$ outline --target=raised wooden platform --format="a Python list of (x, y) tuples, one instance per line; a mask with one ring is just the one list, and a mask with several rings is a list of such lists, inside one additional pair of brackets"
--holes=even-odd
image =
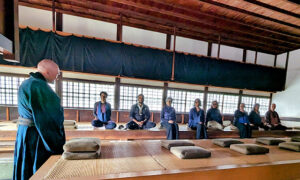
[[(103, 140), (135, 140), (166, 139), (166, 133), (164, 129), (159, 129), (159, 127), (153, 128), (149, 130), (121, 130), (117, 129), (111, 130), (106, 130), (103, 128), (94, 128), (89, 124), (91, 123), (83, 122), (78, 124), (78, 129), (65, 129), (66, 134), (66, 138), (69, 139), (79, 137), (95, 137), (99, 138)], [(14, 141), (16, 137), (16, 133), (17, 129), (16, 124), (11, 122), (0, 122), (0, 141)], [(283, 137), (300, 136), (300, 130), (289, 130), (287, 131), (253, 131), (253, 137), (270, 137), (268, 136), (277, 137)], [(208, 136), (210, 139), (217, 138), (239, 138), (239, 134), (238, 131), (230, 131), (212, 130), (208, 129)], [(185, 124), (179, 126), (179, 131), (180, 129), (179, 138), (182, 139), (195, 139), (195, 135), (196, 135), (195, 131), (189, 130)]]
[[(250, 180), (254, 179), (275, 180), (279, 179), (284, 180), (300, 178), (300, 153), (280, 149), (276, 146), (264, 146), (270, 148), (270, 153), (263, 155), (244, 155), (226, 148), (220, 147), (216, 145), (212, 144), (211, 140), (194, 140), (195, 144), (211, 151), (213, 155), (209, 158), (201, 159), (182, 160), (176, 157), (166, 149), (162, 148), (159, 140), (140, 140), (138, 141), (121, 142), (113, 141), (102, 141), (102, 154), (100, 159), (94, 160), (78, 160), (68, 161), (60, 159), (60, 156), (52, 156), (37, 172), (31, 179), (71, 179), (130, 179), (177, 179), (181, 178), (188, 179), (200, 179), (204, 178), (209, 180), (220, 179), (224, 180), (228, 179), (233, 180), (237, 179)], [(254, 139), (244, 139), (244, 143), (254, 143)]]

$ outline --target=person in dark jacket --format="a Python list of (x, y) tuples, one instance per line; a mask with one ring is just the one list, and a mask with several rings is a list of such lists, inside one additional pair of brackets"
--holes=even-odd
[(250, 127), (251, 125), (252, 130), (258, 130), (259, 127), (264, 129), (266, 132), (269, 128), (266, 123), (263, 123), (261, 118), (259, 108), (260, 106), (257, 102), (254, 106), (252, 111), (250, 112), (249, 117)]
[(170, 97), (169, 96), (166, 100), (166, 104), (163, 108), (161, 112), (161, 124), (163, 128), (166, 128), (167, 138), (169, 140), (178, 139), (179, 134), (179, 130), (178, 125), (176, 122), (176, 114), (175, 109), (171, 106), (172, 104), (172, 98)]
[(241, 103), (238, 110), (235, 111), (234, 116), (234, 124), (239, 130), (240, 138), (251, 138), (252, 132), (249, 121), (248, 117), (248, 113), (244, 110), (245, 106), (245, 104), (243, 103)]
[(206, 123), (208, 123), (210, 121), (215, 121), (222, 125), (223, 125), (223, 117), (219, 109), (218, 108), (218, 103), (216, 100), (212, 102), (211, 107), (207, 112), (206, 115)]
[(138, 103), (137, 103), (131, 106), (130, 115), (131, 121), (127, 123), (126, 127), (131, 130), (140, 129), (148, 129), (153, 128), (157, 125), (153, 122), (151, 122), (149, 121), (150, 117), (150, 111), (148, 106), (144, 104), (144, 96), (145, 95), (141, 94), (137, 96)]
[(197, 98), (194, 102), (194, 106), (195, 107), (191, 108), (189, 115), (189, 120), (188, 125), (192, 130), (196, 130), (196, 139), (207, 139), (207, 135), (205, 123), (205, 117), (204, 110), (203, 110), (200, 108), (201, 104), (201, 100)]
[(113, 129), (116, 127), (116, 123), (112, 121), (111, 120), (111, 107), (110, 103), (106, 102), (106, 99), (108, 95), (107, 93), (103, 91), (103, 92), (100, 93), (101, 101), (95, 103), (94, 108), (93, 115), (94, 113), (95, 118), (92, 122), (92, 126), (97, 127), (101, 127), (104, 125), (106, 129)]
[(271, 106), (270, 110), (268, 111), (267, 112), (265, 116), (266, 120), (266, 122), (271, 128), (269, 129), (274, 130), (286, 130), (287, 128), (287, 127), (282, 125), (278, 114), (275, 110), (276, 108), (276, 104), (273, 103)]

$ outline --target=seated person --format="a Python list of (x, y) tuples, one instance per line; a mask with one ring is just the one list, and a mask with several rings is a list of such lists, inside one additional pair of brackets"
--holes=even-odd
[(179, 130), (178, 125), (176, 122), (176, 114), (175, 109), (171, 106), (172, 102), (172, 98), (170, 97), (169, 96), (166, 100), (166, 104), (163, 108), (161, 112), (161, 124), (163, 128), (166, 128), (167, 138), (169, 140), (178, 139), (179, 134)]
[(269, 112), (268, 110), (265, 116), (266, 120), (266, 122), (270, 127), (271, 130), (285, 130), (288, 128), (285, 126), (281, 125), (280, 119), (278, 114), (275, 110), (276, 108), (276, 104), (273, 103), (271, 106)]
[(248, 113), (244, 110), (245, 106), (245, 104), (243, 103), (241, 103), (238, 110), (235, 111), (234, 116), (234, 124), (239, 130), (240, 138), (251, 138), (252, 134), (252, 132), (249, 121), (248, 117)]
[(104, 125), (106, 129), (113, 129), (116, 127), (116, 123), (112, 121), (111, 120), (111, 107), (110, 103), (106, 102), (106, 99), (108, 95), (106, 92), (103, 91), (100, 93), (101, 101), (95, 103), (94, 108), (93, 115), (94, 113), (95, 118), (92, 122), (92, 126), (97, 127), (101, 127)]
[(131, 121), (127, 123), (126, 128), (129, 129), (133, 130), (138, 129), (148, 129), (153, 128), (157, 125), (153, 122), (151, 122), (149, 121), (150, 117), (150, 111), (147, 105), (144, 104), (144, 96), (145, 95), (141, 94), (137, 96), (138, 103), (133, 105), (132, 105), (131, 109), (130, 114)]
[(269, 128), (266, 123), (263, 123), (260, 115), (259, 108), (260, 106), (257, 102), (254, 106), (252, 111), (250, 112), (249, 117), (250, 127), (251, 125), (252, 130), (258, 130), (259, 127), (264, 129), (266, 132)]
[(218, 108), (218, 102), (216, 100), (212, 102), (211, 107), (207, 112), (206, 117), (206, 126), (208, 122), (211, 121), (215, 121), (221, 125), (223, 126), (223, 117), (219, 109)]
[(200, 107), (201, 103), (200, 99), (196, 98), (194, 102), (194, 107), (190, 109), (189, 117), (188, 128), (189, 126), (192, 130), (196, 130), (196, 139), (207, 139), (207, 134), (205, 124), (205, 116), (204, 112)]

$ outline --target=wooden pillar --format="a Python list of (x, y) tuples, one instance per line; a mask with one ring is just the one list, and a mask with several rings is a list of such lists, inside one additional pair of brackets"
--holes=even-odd
[(62, 83), (63, 75), (61, 71), (60, 74), (56, 80), (55, 81), (55, 91), (57, 95), (61, 98), (61, 105), (62, 103)]
[(151, 122), (154, 122), (154, 114), (155, 113), (151, 112)]
[(286, 88), (286, 84), (287, 74), (288, 68), (289, 56), (289, 52), (288, 50), (286, 58), (285, 71), (285, 86)]
[(52, 31), (54, 31), (55, 33), (56, 29), (55, 16), (55, 0), (52, 0)]
[(254, 64), (257, 64), (257, 56), (258, 52), (256, 51), (255, 50), (255, 55)]
[(116, 36), (117, 41), (121, 41), (122, 43), (122, 32), (123, 28), (122, 21), (122, 13), (120, 16), (120, 24), (117, 24), (117, 38)]
[(184, 124), (184, 114), (181, 114), (181, 124)]
[(76, 122), (80, 122), (80, 114), (78, 108), (76, 111)]
[(58, 12), (56, 12), (56, 31), (63, 31), (63, 14)]
[(175, 66), (175, 58), (176, 52), (175, 54), (176, 42), (176, 27), (174, 27), (174, 34), (173, 49), (173, 54), (172, 69), (172, 73), (171, 80), (174, 80), (174, 76)]
[(217, 57), (219, 60), (220, 56), (220, 48), (221, 40), (221, 36), (219, 34), (218, 47)]
[(207, 109), (207, 97), (208, 91), (208, 87), (205, 87), (204, 94), (203, 105), (203, 109), (205, 113)]
[(269, 108), (270, 108), (270, 107), (272, 103), (273, 93), (270, 93)]
[(115, 80), (115, 87), (114, 91), (115, 95), (114, 102), (114, 106), (116, 110), (119, 110), (120, 93), (120, 78), (116, 77)]
[(242, 102), (241, 103), (242, 99), (243, 90), (239, 90), (238, 104), (238, 107), (237, 107), (239, 110), (239, 107)]
[(286, 72), (288, 70), (288, 66), (289, 58), (289, 52), (288, 50), (286, 58), (286, 62), (285, 66)]
[(9, 107), (6, 107), (6, 120), (9, 121), (10, 119), (10, 114)]
[(244, 62), (246, 62), (247, 54), (247, 50), (245, 49), (243, 49), (243, 57), (242, 62), (246, 63)]
[(207, 56), (211, 57), (212, 49), (212, 42), (208, 42), (208, 45)]
[(119, 111), (115, 112), (117, 113), (116, 116), (116, 123), (119, 123)]
[(277, 53), (275, 56), (274, 63), (274, 67), (276, 67), (277, 63)]
[(171, 35), (170, 34), (166, 34), (166, 49), (169, 49), (170, 51), (171, 45)]
[(166, 106), (165, 105), (165, 101), (167, 97), (168, 83), (165, 82), (164, 84), (163, 91), (162, 103), (162, 107)]

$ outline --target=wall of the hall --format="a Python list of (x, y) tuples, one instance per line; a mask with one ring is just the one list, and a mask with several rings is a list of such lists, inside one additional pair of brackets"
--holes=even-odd
[(280, 115), (286, 117), (296, 117), (300, 118), (300, 49), (290, 52), (288, 68), (286, 84), (286, 90), (282, 92), (275, 93), (273, 96), (273, 102), (277, 104), (277, 110)]

